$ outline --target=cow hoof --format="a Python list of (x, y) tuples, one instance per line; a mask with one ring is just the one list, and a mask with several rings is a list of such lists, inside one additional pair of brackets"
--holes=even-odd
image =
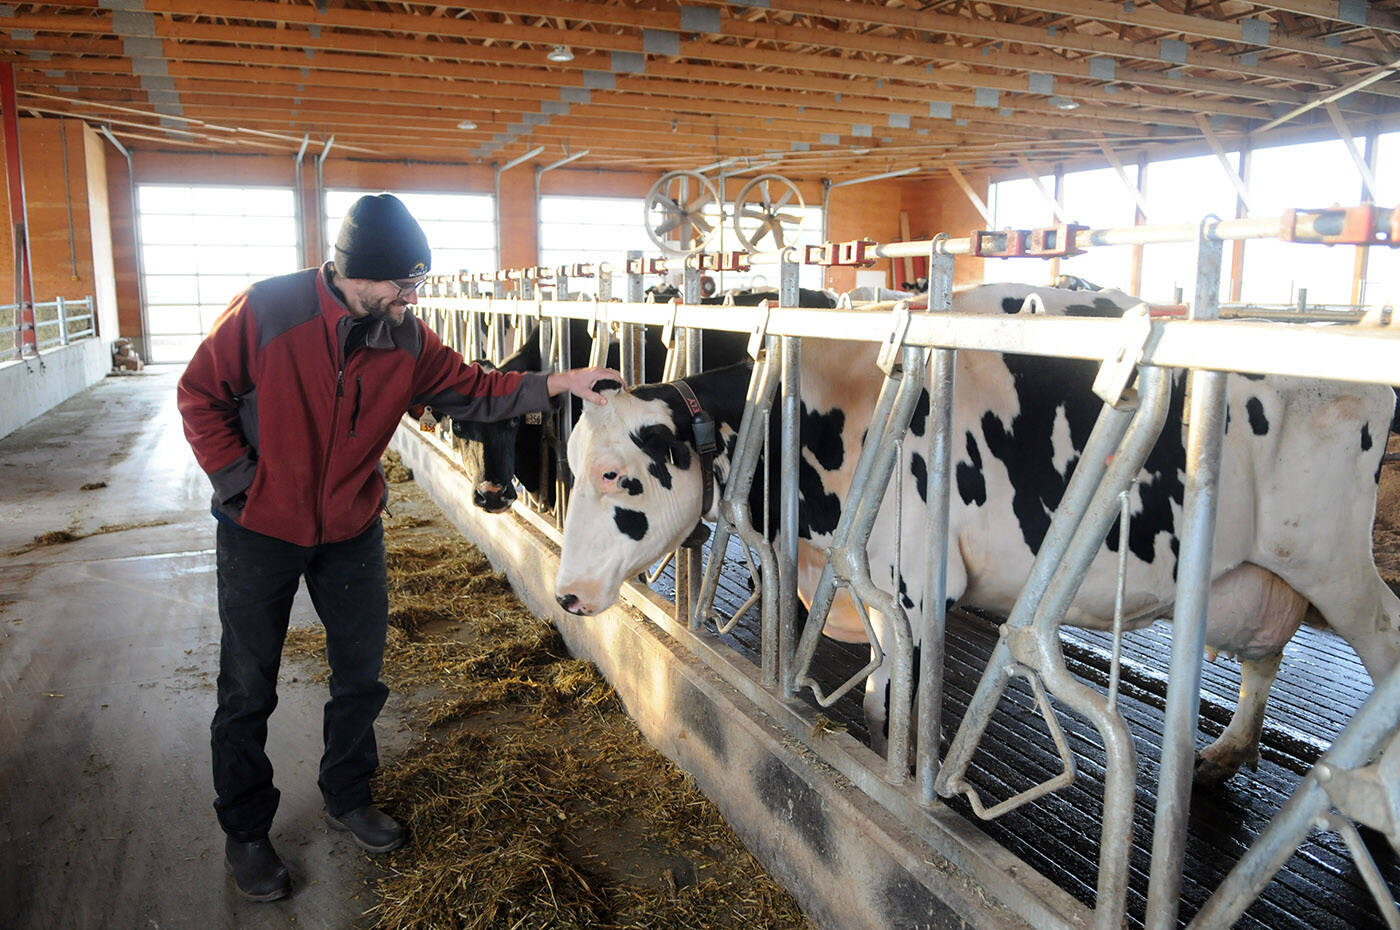
[(1197, 753), (1193, 776), (1194, 786), (1209, 790), (1219, 790), (1239, 769), (1239, 765), (1218, 761), (1202, 753)]

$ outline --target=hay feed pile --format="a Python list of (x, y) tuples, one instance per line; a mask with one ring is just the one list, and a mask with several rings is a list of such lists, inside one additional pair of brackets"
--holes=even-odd
[[(746, 928), (800, 929), (809, 926), (791, 897), (767, 877), (688, 776), (648, 746), (592, 664), (569, 657), (557, 632), (519, 605), (504, 577), (454, 531), (415, 485), (394, 487), (393, 518), (386, 520), (391, 618), (383, 677), (409, 699), (415, 740), (400, 758), (384, 763), (374, 783), (377, 802), (407, 825), (413, 836), (407, 846), (375, 861), (384, 867), (366, 918), (376, 927), (418, 930), (568, 928)], [(297, 632), (291, 654), (307, 656), (324, 650), (319, 630)]]

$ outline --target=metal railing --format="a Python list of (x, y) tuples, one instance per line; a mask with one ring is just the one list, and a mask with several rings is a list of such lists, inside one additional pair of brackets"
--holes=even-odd
[[(463, 354), (504, 354), (506, 323), (537, 320), (548, 336), (570, 317), (634, 346), (639, 325), (661, 325), (668, 346), (684, 354), (683, 374), (702, 363), (686, 334), (700, 327), (749, 334), (757, 361), (720, 515), (719, 540), (734, 533), (750, 551), (765, 545), (740, 525), (747, 517), (736, 495), (764, 452), (759, 418), (778, 417), (782, 462), (779, 531), (760, 575), (754, 599), (762, 605), (759, 668), (711, 634), (714, 584), (695, 567), (677, 573), (677, 597), (669, 617), (656, 594), (634, 583), (625, 596), (809, 748), (1034, 927), (1115, 929), (1123, 924), (1137, 771), (1135, 755), (1116, 701), (1065, 672), (1057, 629), (1164, 420), (1168, 367), (1190, 370), (1191, 413), (1184, 438), (1188, 453), (1171, 660), (1146, 925), (1153, 930), (1175, 927), (1199, 697), (1227, 372), (1400, 384), (1400, 329), (1386, 308), (1347, 326), (1305, 327), (1279, 322), (1220, 318), (1219, 289), (1222, 241), (1255, 238), (1383, 246), (1400, 241), (1400, 210), (1359, 208), (1288, 212), (1277, 219), (1205, 220), (1198, 226), (978, 231), (967, 237), (881, 245), (867, 240), (779, 252), (642, 260), (437, 278), (420, 306), (423, 317)], [(1043, 543), (996, 652), (944, 758), (939, 757), (954, 364), (962, 349), (1099, 361), (1103, 411)], [(964, 793), (983, 813), (1028, 802), (1075, 779), (1073, 757), (1059, 738), (1065, 773), (989, 810), (962, 778), (1007, 680), (1027, 677), (1053, 732), (1057, 729), (1044, 692), (1091, 719), (1108, 753), (1096, 904), (1089, 910), (1026, 868), (1011, 869), (946, 823), (942, 798)], [(952, 313), (953, 255), (1061, 257), (1098, 244), (1192, 241), (1198, 248), (1197, 281), (1188, 312), (1154, 317), (1142, 310), (1117, 319)], [(1366, 823), (1396, 840), (1400, 827), (1387, 813), (1400, 807), (1400, 744), (1391, 745), (1400, 717), (1399, 666), (1388, 674), (1269, 828), (1191, 922), (1193, 928), (1230, 927), (1313, 826), (1336, 807), (1339, 827), (1367, 877), (1376, 872), (1350, 822)], [(807, 337), (878, 343), (884, 382), (803, 635), (797, 636), (796, 607), (798, 430), (802, 344)], [(823, 734), (816, 714), (789, 700), (804, 685), (825, 701), (810, 672), (812, 656), (836, 588), (891, 616), (893, 638), (881, 644), (891, 663), (889, 747), (883, 760), (852, 738)], [(928, 387), (925, 602), (933, 608), (921, 618), (906, 615), (897, 598), (870, 578), (866, 547), (921, 384)], [(927, 312), (911, 312), (905, 301), (882, 310), (797, 308), (798, 263), (861, 266), (874, 257), (928, 256), (930, 277)], [(705, 270), (764, 263), (779, 265), (778, 306), (698, 306), (699, 275)], [(660, 304), (640, 301), (643, 275), (684, 268), (684, 299)], [(573, 278), (596, 277), (603, 296), (624, 268), (627, 301), (567, 300)], [(1383, 885), (1370, 884), (1388, 921), (1396, 909)], [(916, 638), (922, 642), (916, 715), (912, 688)], [(643, 369), (636, 349), (622, 363), (630, 381)], [(477, 297), (486, 283), (510, 296)], [(541, 356), (561, 366), (569, 356), (554, 350)]]
[[(35, 343), (39, 351), (65, 345), (77, 340), (95, 336), (96, 326), (93, 297), (89, 295), (79, 299), (57, 297), (54, 301), (33, 304), (34, 317)], [(0, 326), (0, 362), (21, 358), (16, 335), (21, 332), (21, 326)], [(19, 305), (0, 305), (0, 320), (18, 320)]]

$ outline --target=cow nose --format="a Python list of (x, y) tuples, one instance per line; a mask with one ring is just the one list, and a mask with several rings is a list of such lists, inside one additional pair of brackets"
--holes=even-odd
[(556, 600), (565, 611), (575, 615), (581, 615), (585, 613), (580, 600), (575, 594), (565, 594), (557, 596)]
[(516, 498), (516, 494), (513, 488), (509, 487), (502, 488), (488, 485), (482, 485), (474, 489), (473, 496), (474, 505), (491, 513), (500, 513), (505, 511)]

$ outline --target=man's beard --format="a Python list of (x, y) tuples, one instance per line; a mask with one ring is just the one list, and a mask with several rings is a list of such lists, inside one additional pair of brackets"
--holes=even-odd
[[(395, 300), (390, 302), (366, 309), (372, 318), (385, 322), (392, 327), (397, 327), (407, 320), (408, 308), (406, 304), (398, 304)], [(402, 306), (403, 315), (394, 320), (393, 311), (396, 306)]]

